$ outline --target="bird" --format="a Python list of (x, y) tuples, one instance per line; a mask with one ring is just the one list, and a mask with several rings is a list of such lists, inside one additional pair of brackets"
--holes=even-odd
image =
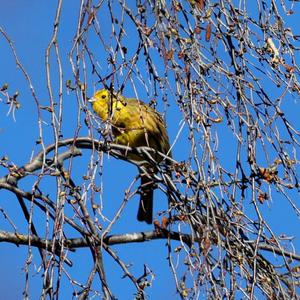
[[(105, 122), (109, 122), (112, 128), (113, 142), (117, 144), (128, 146), (133, 148), (147, 146), (170, 157), (171, 153), (169, 139), (165, 123), (161, 115), (153, 108), (142, 101), (134, 98), (127, 98), (112, 90), (102, 89), (95, 92), (94, 96), (89, 99), (92, 104), (93, 111)], [(153, 192), (155, 188), (155, 184), (151, 178), (157, 171), (151, 163), (146, 161), (144, 156), (127, 152), (128, 158), (138, 161), (142, 161), (142, 165), (146, 171), (139, 169), (141, 181), (140, 199), (137, 217), (138, 221), (145, 222), (152, 225), (153, 217)], [(157, 153), (152, 156), (156, 163), (160, 163), (164, 158)]]

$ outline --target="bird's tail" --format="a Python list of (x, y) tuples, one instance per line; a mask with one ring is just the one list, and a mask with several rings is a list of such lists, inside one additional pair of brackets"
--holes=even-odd
[(153, 198), (154, 186), (153, 179), (149, 178), (146, 174), (141, 174), (141, 193), (139, 207), (137, 217), (138, 221), (144, 221), (149, 224), (152, 224), (153, 216)]

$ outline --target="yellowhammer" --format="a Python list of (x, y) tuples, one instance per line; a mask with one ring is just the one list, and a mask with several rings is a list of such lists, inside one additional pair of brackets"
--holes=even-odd
[[(96, 92), (94, 96), (88, 101), (92, 102), (93, 109), (102, 120), (110, 123), (111, 125), (115, 143), (132, 147), (137, 147), (146, 146), (154, 149), (164, 154), (171, 156), (169, 140), (164, 122), (160, 114), (151, 107), (139, 100), (132, 98), (126, 98), (123, 96), (105, 89)], [(154, 173), (155, 169), (148, 163), (143, 164), (148, 170), (148, 175), (141, 171), (141, 197), (137, 217), (139, 221), (144, 221), (150, 224), (152, 223), (153, 207), (153, 194), (154, 186), (153, 181), (149, 176)], [(127, 157), (141, 161), (146, 159), (129, 153)], [(157, 163), (161, 162), (163, 158), (158, 154), (153, 157)]]

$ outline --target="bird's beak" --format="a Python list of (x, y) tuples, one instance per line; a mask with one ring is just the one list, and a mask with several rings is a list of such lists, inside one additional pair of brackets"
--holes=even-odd
[(89, 100), (87, 101), (92, 103), (96, 101), (96, 98), (94, 97), (92, 97), (88, 99)]

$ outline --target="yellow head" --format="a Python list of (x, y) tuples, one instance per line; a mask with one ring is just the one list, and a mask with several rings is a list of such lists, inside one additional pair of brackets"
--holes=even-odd
[(99, 116), (103, 121), (106, 121), (108, 119), (109, 115), (110, 106), (111, 106), (110, 102), (111, 100), (110, 93), (108, 90), (104, 89), (96, 91), (96, 92), (93, 97), (89, 99), (89, 103), (90, 101), (92, 104), (93, 109)]
[(109, 91), (105, 89), (103, 89), (96, 91), (96, 92), (93, 97), (93, 98), (97, 98), (97, 100), (108, 101), (109, 99), (109, 95), (110, 95)]

